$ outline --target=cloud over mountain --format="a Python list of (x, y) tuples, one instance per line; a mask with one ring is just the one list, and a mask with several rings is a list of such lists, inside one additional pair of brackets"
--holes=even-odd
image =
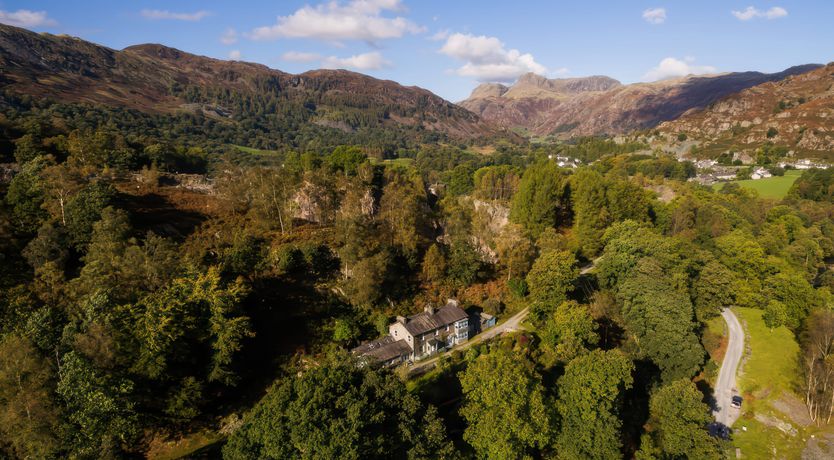
[(44, 11), (34, 11), (22, 9), (15, 11), (8, 11), (0, 10), (0, 23), (18, 27), (31, 28), (45, 26), (52, 26), (57, 24), (57, 22), (48, 17), (47, 13)]
[(647, 72), (642, 79), (645, 81), (656, 81), (670, 78), (681, 77), (693, 74), (707, 74), (716, 72), (716, 68), (711, 66), (694, 65), (694, 58), (686, 58), (682, 60), (672, 57), (666, 57), (658, 65)]
[(385, 60), (381, 53), (377, 52), (370, 52), (343, 58), (332, 56), (322, 59), (322, 66), (325, 68), (347, 68), (361, 70), (377, 70), (388, 67), (392, 65), (390, 61)]
[(286, 16), (279, 16), (275, 25), (257, 27), (248, 34), (252, 40), (271, 40), (283, 38), (303, 38), (334, 42), (345, 40), (359, 40), (373, 43), (386, 39), (399, 38), (408, 33), (419, 33), (425, 30), (404, 17), (398, 16), (394, 17), (384, 16), (385, 11), (404, 11), (400, 0), (353, 0), (346, 3), (334, 1), (314, 6), (307, 5)]
[(179, 13), (166, 10), (144, 9), (140, 13), (144, 18), (152, 20), (173, 20), (193, 22), (199, 21), (210, 15), (209, 11), (202, 10), (191, 13)]
[(439, 52), (464, 62), (462, 66), (455, 70), (458, 75), (475, 78), (480, 81), (511, 81), (526, 73), (544, 74), (548, 71), (546, 67), (536, 62), (532, 54), (521, 52), (515, 49), (506, 49), (504, 44), (496, 37), (478, 36), (468, 34), (456, 33), (449, 36)]

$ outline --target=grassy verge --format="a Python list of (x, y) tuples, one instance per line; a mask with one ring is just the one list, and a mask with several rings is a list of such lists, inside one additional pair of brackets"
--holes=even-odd
[[(757, 191), (759, 195), (764, 198), (781, 199), (785, 197), (793, 184), (801, 175), (803, 171), (793, 170), (787, 170), (784, 176), (777, 176), (756, 180), (747, 180), (735, 181), (741, 186), (748, 189)], [(718, 183), (714, 185), (714, 190), (719, 190), (723, 187), (725, 183)]]
[[(796, 359), (800, 350), (792, 332), (783, 326), (772, 330), (764, 325), (761, 310), (748, 308), (734, 308), (734, 312), (746, 326), (746, 346), (749, 351), (738, 378), (737, 385), (744, 398), (744, 404), (742, 416), (734, 425), (733, 445), (740, 448), (743, 458), (799, 458), (809, 436), (818, 430), (814, 427), (803, 427), (791, 421), (787, 415), (774, 409), (773, 402), (783, 397), (784, 393), (793, 394), (798, 382), (799, 374)], [(758, 414), (776, 422), (787, 422), (797, 431), (793, 435), (784, 432), (772, 424), (765, 424), (755, 418)]]
[(189, 456), (216, 444), (222, 440), (223, 436), (217, 432), (205, 430), (188, 435), (176, 441), (161, 442), (153, 444), (151, 448), (147, 454), (147, 458), (153, 460), (174, 460)]

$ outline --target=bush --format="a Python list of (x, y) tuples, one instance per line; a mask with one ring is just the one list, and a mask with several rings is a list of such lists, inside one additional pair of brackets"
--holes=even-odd
[(528, 285), (526, 280), (518, 278), (513, 278), (508, 281), (507, 285), (510, 291), (515, 297), (520, 298), (524, 298), (528, 293)]
[(339, 268), (339, 261), (327, 245), (322, 245), (311, 243), (300, 245), (300, 250), (303, 256), (304, 261), (309, 269), (317, 276), (325, 275)]
[(486, 313), (493, 315), (499, 315), (504, 312), (505, 305), (500, 301), (496, 299), (487, 299), (483, 304), (483, 308)]
[(281, 275), (293, 273), (302, 269), (305, 265), (304, 254), (296, 247), (292, 245), (282, 245), (276, 249), (273, 257), (275, 270)]

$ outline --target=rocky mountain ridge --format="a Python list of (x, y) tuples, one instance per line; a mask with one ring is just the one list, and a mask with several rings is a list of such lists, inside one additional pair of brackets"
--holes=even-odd
[(427, 90), (344, 70), (316, 70), (294, 75), (254, 63), (220, 60), (192, 54), (158, 44), (146, 44), (115, 50), (73, 37), (35, 32), (0, 24), (0, 89), (27, 96), (48, 98), (59, 102), (92, 103), (165, 114), (202, 109), (205, 115), (237, 120), (252, 115), (292, 116), (294, 111), (309, 111), (306, 122), (348, 131), (367, 126), (401, 126), (440, 132), (455, 138), (472, 138), (494, 134), (495, 130), (476, 115), (445, 100)]
[(765, 143), (807, 152), (821, 152), (834, 150), (834, 62), (803, 74), (790, 76), (780, 81), (765, 83), (726, 97), (702, 110), (690, 112), (676, 120), (661, 124), (659, 130), (675, 135), (683, 135), (701, 141), (704, 145), (729, 150), (741, 150), (757, 147)]
[(673, 120), (690, 111), (706, 107), (724, 97), (745, 89), (767, 82), (778, 81), (790, 76), (804, 73), (820, 67), (814, 64), (789, 68), (782, 72), (770, 74), (747, 72), (700, 76), (692, 76), (649, 83), (623, 84), (611, 78), (599, 76), (563, 79), (550, 79), (534, 74), (525, 74), (513, 85), (482, 84), (474, 90), (471, 96), (458, 104), (488, 120), (508, 128), (521, 128), (536, 136), (554, 135), (564, 137), (625, 133), (630, 131), (652, 128), (665, 121)]

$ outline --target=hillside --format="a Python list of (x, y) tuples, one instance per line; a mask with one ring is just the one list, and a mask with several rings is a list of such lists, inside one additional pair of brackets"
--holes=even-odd
[(778, 73), (766, 74), (755, 72), (732, 73), (709, 76), (693, 76), (656, 82), (625, 85), (608, 77), (599, 76), (565, 79), (550, 79), (534, 74), (526, 74), (510, 87), (491, 83), (481, 85), (475, 89), (470, 97), (459, 104), (487, 120), (508, 128), (522, 128), (537, 136), (560, 135), (564, 137), (622, 133), (634, 130), (651, 128), (664, 121), (674, 120), (691, 109), (705, 107), (723, 97), (765, 82), (776, 81), (814, 69), (815, 65), (794, 67)]
[(213, 59), (154, 44), (132, 46), (120, 51), (107, 48), (74, 37), (35, 33), (22, 29), (0, 24), (0, 89), (66, 103), (93, 103), (157, 114), (174, 114), (182, 111), (197, 112), (220, 119), (239, 121), (266, 116), (289, 118), (301, 122), (292, 129), (300, 129), (307, 125), (332, 128), (349, 133), (362, 128), (383, 128), (390, 127), (432, 131), (463, 139), (491, 134), (493, 130), (480, 121), (479, 117), (421, 88), (402, 85), (343, 70), (316, 70), (297, 75), (289, 74), (257, 64)]
[(780, 81), (761, 84), (725, 98), (703, 110), (694, 111), (676, 120), (661, 125), (661, 130), (674, 134), (683, 133), (692, 138), (702, 141), (707, 148), (741, 150), (753, 148), (767, 142), (805, 153), (820, 152), (834, 150), (834, 133), (831, 128), (834, 117), (834, 63), (803, 74), (792, 76)]

